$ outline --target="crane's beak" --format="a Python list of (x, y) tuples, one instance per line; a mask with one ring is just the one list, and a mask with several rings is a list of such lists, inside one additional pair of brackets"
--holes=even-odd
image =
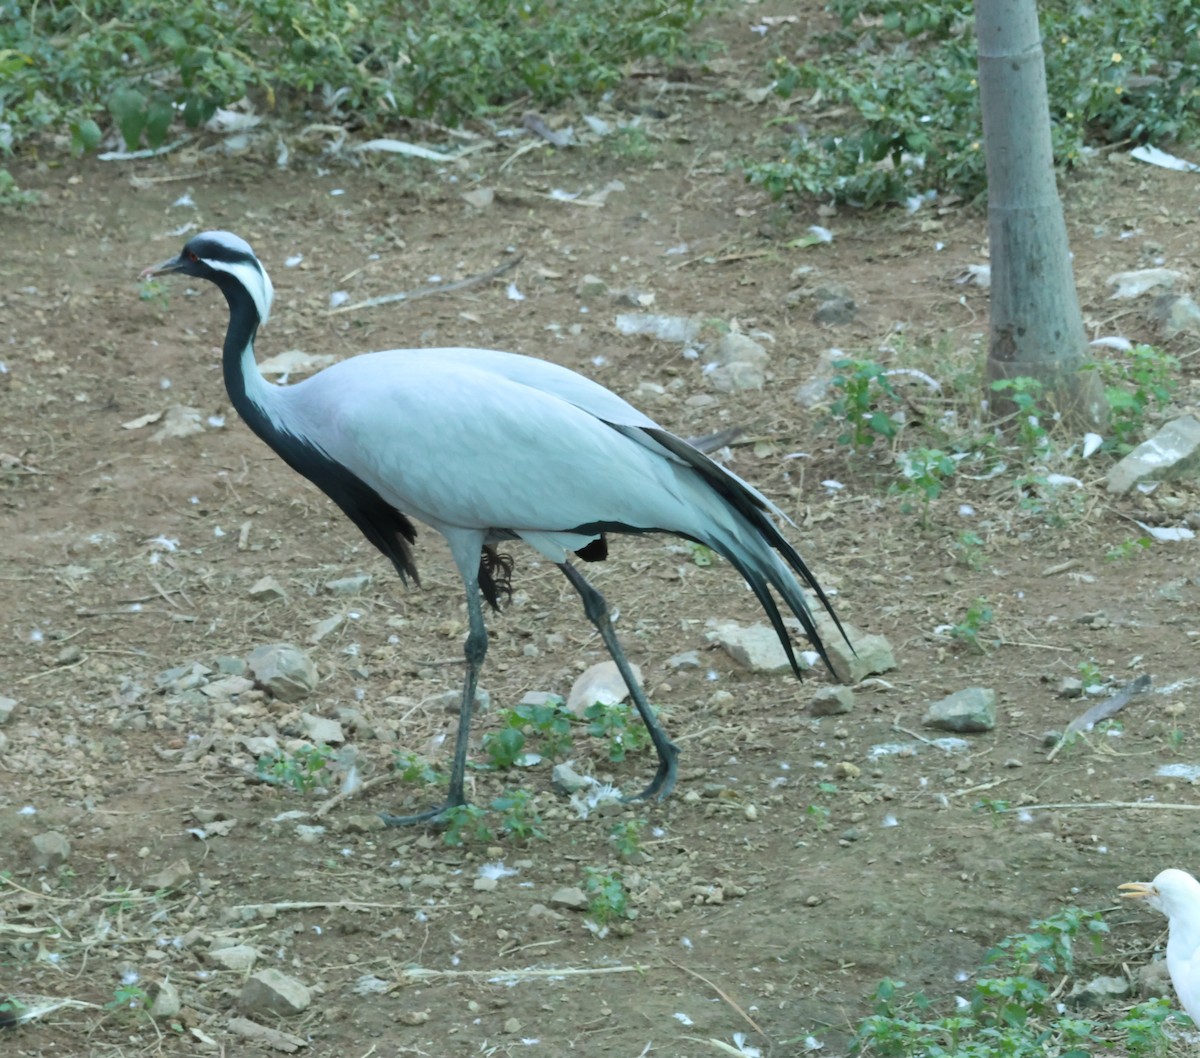
[(143, 270), (139, 276), (139, 280), (142, 281), (155, 277), (176, 272), (182, 269), (184, 265), (184, 260), (181, 256), (177, 256), (154, 266), (149, 267)]
[(1151, 883), (1131, 882), (1129, 883), (1124, 883), (1118, 886), (1122, 899), (1145, 899), (1157, 895), (1157, 891)]

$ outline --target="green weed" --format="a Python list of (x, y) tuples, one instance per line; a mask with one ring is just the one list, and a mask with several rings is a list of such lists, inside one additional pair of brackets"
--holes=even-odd
[(972, 602), (962, 619), (951, 626), (949, 632), (951, 639), (958, 643), (965, 644), (977, 653), (986, 653), (987, 648), (981, 637), (993, 621), (994, 615), (991, 607), (985, 598), (979, 597)]
[(922, 502), (920, 520), (923, 527), (928, 525), (930, 503), (940, 495), (948, 479), (954, 475), (957, 465), (953, 457), (940, 449), (922, 447), (900, 453), (897, 459), (903, 478), (892, 486), (892, 490), (901, 493), (917, 492)]
[(519, 789), (506, 792), (492, 802), (491, 809), (501, 815), (501, 827), (505, 833), (523, 840), (534, 838), (545, 839), (545, 834), (541, 827), (541, 818), (531, 805), (533, 798), (528, 791)]
[(1121, 561), (1152, 547), (1153, 541), (1149, 536), (1140, 536), (1138, 537), (1128, 537), (1119, 543), (1108, 549), (1105, 554), (1106, 561), (1113, 562)]
[[(793, 135), (778, 144), (774, 159), (746, 166), (747, 177), (776, 195), (799, 194), (869, 206), (920, 198), (931, 188), (973, 197), (984, 191), (986, 176), (977, 82), (978, 71), (972, 5), (966, 0), (834, 0), (828, 8), (841, 19), (841, 26), (813, 42), (812, 59), (797, 64), (779, 55), (767, 73), (780, 97), (806, 96), (837, 117), (814, 135)], [(1200, 129), (1200, 94), (1196, 93), (1193, 72), (1200, 63), (1200, 0), (1168, 0), (1149, 6), (1134, 0), (1115, 0), (1099, 9), (1062, 0), (1048, 0), (1038, 5), (1043, 35), (1055, 159), (1063, 167), (1074, 166), (1090, 146), (1123, 142), (1167, 142), (1194, 139)]]
[(494, 834), (487, 821), (487, 810), (476, 805), (466, 804), (447, 809), (439, 819), (443, 828), (442, 837), (443, 843), (453, 848), (472, 842), (486, 842), (494, 839)]
[(1105, 384), (1105, 394), (1110, 410), (1110, 425), (1113, 435), (1108, 444), (1119, 453), (1126, 453), (1143, 439), (1147, 428), (1147, 416), (1151, 411), (1160, 410), (1170, 403), (1179, 384), (1180, 363), (1178, 358), (1149, 345), (1141, 344), (1131, 350), (1127, 359), (1103, 361), (1099, 367)]
[[(129, 147), (162, 144), (182, 125), (194, 129), (221, 108), (248, 96), (258, 109), (302, 116), (315, 112), (378, 130), (406, 115), (453, 123), (494, 112), (518, 99), (533, 107), (553, 106), (573, 97), (594, 97), (617, 86), (633, 61), (669, 62), (701, 53), (688, 34), (709, 6), (698, 0), (635, 0), (617, 7), (603, 0), (528, 0), (516, 6), (505, 0), (343, 0), (210, 3), (188, 0), (165, 6), (152, 0), (76, 0), (42, 4), (0, 0), (0, 107), (15, 144), (47, 131), (69, 130), (75, 151), (94, 150), (111, 121)], [(641, 149), (637, 139), (628, 140), (629, 150)]]
[(647, 819), (629, 819), (614, 824), (609, 833), (609, 841), (620, 857), (627, 862), (639, 860), (644, 855), (643, 844), (643, 834), (647, 825)]
[(628, 753), (644, 749), (650, 742), (649, 732), (630, 706), (622, 702), (608, 704), (597, 702), (585, 709), (584, 717), (588, 722), (588, 735), (606, 740), (608, 759), (613, 762), (623, 762)]
[(313, 746), (300, 746), (291, 754), (281, 750), (272, 756), (259, 757), (255, 770), (263, 780), (275, 785), (288, 786), (303, 794), (317, 787), (321, 781), (320, 774), (335, 756), (334, 750), (326, 745), (321, 744)]
[(603, 871), (597, 868), (584, 868), (585, 878), (584, 890), (589, 896), (588, 913), (597, 924), (603, 926), (613, 921), (633, 917), (629, 901), (629, 894), (619, 871)]
[(838, 438), (838, 443), (850, 446), (855, 452), (870, 447), (876, 438), (890, 439), (896, 435), (898, 426), (886, 407), (889, 402), (898, 407), (899, 398), (888, 379), (885, 369), (875, 362), (849, 359), (833, 362), (836, 373), (832, 385), (840, 394), (831, 407), (832, 416), (843, 421), (847, 428)]
[(403, 782), (423, 786), (443, 785), (449, 777), (434, 768), (428, 760), (414, 752), (397, 750), (394, 755), (393, 767)]

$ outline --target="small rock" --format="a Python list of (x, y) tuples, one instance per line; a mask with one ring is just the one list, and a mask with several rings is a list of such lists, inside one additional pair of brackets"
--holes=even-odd
[(345, 742), (345, 737), (341, 724), (336, 720), (307, 713), (303, 713), (300, 718), (300, 728), (305, 737), (314, 743), (319, 744), (333, 745)]
[(1073, 699), (1081, 697), (1084, 692), (1083, 683), (1081, 679), (1074, 677), (1064, 677), (1061, 681), (1057, 692), (1059, 697), (1066, 699)]
[(748, 362), (735, 362), (729, 364), (719, 365), (704, 375), (708, 382), (716, 391), (723, 393), (731, 393), (750, 390), (761, 390), (765, 384), (765, 372), (760, 364)]
[(1173, 988), (1169, 974), (1169, 969), (1165, 959), (1156, 959), (1139, 965), (1134, 971), (1134, 985), (1137, 995), (1142, 998), (1147, 998), (1157, 996), (1172, 998)]
[(578, 773), (573, 766), (573, 762), (567, 761), (554, 766), (552, 773), (552, 786), (563, 794), (569, 795), (594, 785), (591, 779)]
[[(436, 694), (428, 700), (428, 704), (433, 711), (440, 711), (453, 715), (458, 715), (461, 709), (463, 697), (461, 690), (450, 690)], [(487, 712), (491, 706), (490, 693), (482, 688), (476, 687), (473, 706), (473, 714)]]
[(515, 1017), (509, 1017), (504, 1023), (503, 1029), (506, 1034), (513, 1035), (519, 1033), (522, 1029), (522, 1023)]
[(1154, 308), (1154, 315), (1161, 321), (1165, 338), (1169, 339), (1177, 337), (1181, 334), (1192, 335), (1200, 334), (1200, 307), (1190, 295), (1169, 295), (1159, 299)]
[(624, 336), (640, 335), (663, 341), (686, 344), (695, 340), (700, 330), (700, 324), (695, 320), (685, 317), (677, 317), (639, 313), (621, 313), (616, 318), (616, 327), (619, 333)]
[(648, 308), (654, 305), (656, 298), (652, 292), (645, 291), (635, 287), (631, 287), (615, 292), (612, 295), (614, 303), (620, 306), (635, 308)]
[(665, 663), (667, 668), (676, 671), (686, 671), (699, 669), (702, 664), (698, 650), (690, 650), (669, 657)]
[(825, 326), (837, 326), (852, 323), (857, 314), (857, 304), (853, 298), (835, 295), (820, 302), (814, 314), (813, 319), (815, 323)]
[(529, 908), (527, 912), (527, 916), (532, 919), (544, 918), (553, 921), (562, 921), (564, 916), (540, 903), (533, 903)]
[(989, 688), (974, 687), (964, 689), (930, 705), (922, 721), (925, 726), (956, 732), (984, 732), (994, 729), (996, 722), (995, 690)]
[(417, 1026), (425, 1024), (430, 1020), (431, 1014), (429, 1010), (421, 1011), (407, 1011), (401, 1012), (398, 1016), (398, 1020), (403, 1024), (409, 1026)]
[(349, 833), (369, 833), (385, 829), (386, 825), (379, 815), (372, 813), (368, 814), (356, 814), (347, 816), (344, 821), (344, 829)]
[(733, 622), (721, 622), (705, 634), (707, 638), (721, 647), (739, 664), (755, 672), (771, 672), (788, 671), (792, 667), (774, 629), (766, 625), (743, 626)]
[[(575, 680), (567, 698), (566, 709), (577, 716), (582, 716), (589, 707), (597, 703), (611, 705), (626, 700), (629, 692), (614, 662), (609, 660), (592, 665)], [(631, 669), (636, 680), (641, 684), (642, 678), (640, 667), (631, 663)]]
[(816, 716), (828, 716), (849, 713), (854, 707), (854, 693), (852, 689), (843, 685), (821, 687), (812, 698), (809, 704), (810, 711)]
[(325, 619), (312, 623), (313, 631), (308, 638), (308, 642), (314, 645), (318, 644), (325, 638), (340, 627), (346, 621), (345, 613), (336, 613)]
[(1160, 294), (1172, 291), (1184, 277), (1180, 271), (1163, 268), (1152, 268), (1111, 274), (1106, 281), (1107, 285), (1115, 288), (1112, 299), (1129, 299), (1138, 297), (1152, 291)]
[(245, 660), (239, 657), (228, 655), (220, 655), (216, 658), (217, 670), (224, 675), (244, 676), (247, 671), (247, 666)]
[(1166, 481), (1196, 477), (1200, 471), (1200, 421), (1191, 415), (1184, 415), (1166, 424), (1149, 439), (1136, 447), (1108, 471), (1107, 488), (1110, 493), (1125, 493), (1135, 485), (1145, 480)]
[(73, 644), (69, 644), (61, 649), (55, 657), (55, 664), (59, 666), (70, 665), (75, 663), (81, 660), (83, 656), (80, 646)]
[(151, 987), (152, 1000), (150, 1010), (151, 1018), (162, 1019), (173, 1017), (182, 1009), (182, 1001), (178, 991), (169, 980), (164, 980)]
[(189, 862), (185, 859), (178, 859), (165, 867), (145, 877), (142, 882), (143, 888), (152, 891), (172, 891), (178, 889), (191, 878), (192, 872)]
[(227, 675), (206, 683), (200, 687), (200, 691), (204, 696), (217, 701), (229, 701), (254, 688), (254, 682), (242, 675)]
[(817, 367), (809, 380), (794, 391), (794, 400), (804, 408), (810, 409), (826, 402), (832, 392), (834, 380), (838, 373), (833, 364), (847, 359), (846, 353), (841, 349), (832, 348), (823, 350), (819, 355)]
[(311, 992), (303, 983), (273, 968), (266, 968), (247, 978), (239, 997), (239, 1006), (245, 1014), (268, 1013), (286, 1016), (302, 1013), (311, 1003)]
[(16, 699), (0, 696), (0, 725), (6, 724), (10, 719), (17, 705)]
[(563, 908), (576, 911), (582, 911), (587, 909), (589, 905), (589, 898), (580, 887), (571, 886), (558, 889), (550, 898), (550, 906)]
[(576, 293), (579, 298), (586, 300), (604, 296), (608, 289), (606, 282), (599, 277), (592, 274), (586, 274), (579, 281), (576, 287)]
[(286, 601), (287, 595), (285, 590), (275, 577), (269, 576), (264, 576), (254, 583), (248, 591), (248, 596), (254, 601), (274, 601), (281, 600)]
[(838, 779), (855, 780), (861, 776), (861, 769), (853, 763), (848, 761), (841, 761), (834, 766), (833, 771), (834, 777)]
[(304, 651), (290, 644), (278, 643), (258, 647), (248, 657), (247, 664), (256, 682), (283, 702), (296, 702), (306, 697), (314, 690), (317, 683), (317, 671), (315, 665)]
[(482, 876), (475, 879), (473, 883), (473, 888), (477, 891), (491, 892), (497, 889), (498, 885), (498, 879), (488, 876)]
[(31, 840), (33, 864), (38, 868), (48, 870), (55, 870), (62, 866), (70, 856), (71, 850), (70, 842), (63, 834), (53, 831), (48, 831), (34, 836)]
[(252, 968), (260, 954), (258, 950), (248, 945), (240, 944), (230, 944), (210, 950), (205, 957), (207, 961), (233, 971), (245, 972)]
[(745, 818), (749, 821), (754, 822), (758, 820), (758, 812), (757, 807), (753, 804), (749, 804), (744, 807), (743, 812)]
[(851, 685), (859, 682), (869, 675), (886, 672), (896, 667), (893, 651), (887, 638), (882, 635), (864, 633), (855, 626), (848, 624), (842, 626), (853, 647), (848, 644), (828, 614), (817, 613), (816, 622), (831, 661), (834, 675), (843, 685)]
[(495, 196), (494, 188), (488, 187), (477, 187), (462, 193), (462, 198), (468, 205), (477, 210), (485, 210), (493, 204)]
[(371, 574), (361, 573), (354, 575), (336, 579), (326, 582), (324, 586), (325, 590), (336, 596), (351, 596), (361, 594), (370, 586), (372, 579)]
[(730, 332), (725, 334), (716, 342), (713, 351), (716, 360), (719, 364), (750, 363), (765, 364), (769, 357), (767, 349), (757, 341), (741, 333)]
[(1132, 983), (1123, 976), (1099, 976), (1085, 983), (1077, 983), (1071, 990), (1066, 999), (1068, 1005), (1076, 1008), (1105, 1007), (1129, 996), (1132, 991)]

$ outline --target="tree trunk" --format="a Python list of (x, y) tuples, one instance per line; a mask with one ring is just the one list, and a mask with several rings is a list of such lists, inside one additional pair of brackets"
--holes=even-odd
[(1002, 414), (1014, 408), (1003, 392), (989, 391), (993, 381), (1023, 377), (1036, 379), (1044, 387), (1038, 403), (1060, 413), (1072, 425), (1098, 429), (1107, 421), (1107, 407), (1098, 373), (1093, 369), (1074, 282), (1064, 217), (1055, 181), (1043, 51), (1035, 0), (975, 0), (980, 90), (988, 182), (988, 225), (991, 267), (990, 338), (987, 366), (990, 407)]

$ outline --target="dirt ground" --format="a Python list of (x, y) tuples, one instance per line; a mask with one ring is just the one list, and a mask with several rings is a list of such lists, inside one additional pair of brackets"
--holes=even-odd
[[(986, 293), (953, 278), (985, 255), (985, 214), (976, 205), (864, 214), (777, 206), (742, 181), (736, 162), (754, 152), (774, 103), (751, 103), (766, 48), (742, 11), (717, 28), (736, 44), (716, 68), (681, 86), (650, 77), (629, 83), (620, 100), (644, 108), (646, 133), (561, 151), (500, 146), (457, 167), (295, 152), (289, 170), (276, 169), (273, 135), (232, 156), (206, 138), (159, 161), (18, 163), (12, 171), (42, 202), (4, 213), (0, 281), (0, 694), (18, 703), (0, 733), (0, 987), (16, 995), (77, 1001), (8, 1033), (7, 1052), (20, 1055), (275, 1054), (231, 1023), (246, 973), (215, 962), (213, 950), (236, 941), (314, 990), (304, 1014), (255, 1019), (302, 1038), (310, 1055), (710, 1055), (742, 1045), (768, 1055), (841, 1054), (883, 976), (947, 998), (995, 942), (1069, 903), (1111, 910), (1112, 939), (1080, 972), (1112, 972), (1150, 960), (1163, 921), (1114, 907), (1117, 883), (1195, 864), (1196, 815), (1112, 806), (1133, 801), (1197, 805), (1190, 783), (1157, 776), (1163, 764), (1200, 764), (1196, 668), (1200, 589), (1195, 543), (1159, 544), (1115, 561), (1105, 555), (1139, 533), (1129, 518), (1176, 520), (1200, 507), (1195, 488), (1113, 500), (1104, 492), (1102, 456), (1074, 466), (1085, 487), (1054, 513), (1023, 506), (1014, 475), (958, 483), (934, 504), (927, 528), (888, 491), (887, 450), (852, 460), (826, 415), (792, 398), (830, 346), (886, 361), (923, 347), (925, 371), (954, 373), (984, 348)], [(140, 298), (138, 271), (179, 251), (182, 227), (231, 229), (250, 240), (276, 283), (276, 311), (257, 344), (260, 359), (293, 349), (339, 356), (400, 346), (475, 345), (541, 355), (598, 379), (686, 437), (737, 424), (748, 431), (726, 462), (780, 503), (798, 524), (790, 534), (852, 624), (890, 638), (899, 667), (859, 689), (850, 714), (815, 718), (808, 702), (831, 677), (751, 674), (706, 641), (708, 618), (759, 622), (753, 597), (725, 563), (701, 568), (670, 538), (614, 539), (610, 561), (588, 571), (620, 612), (618, 629), (683, 753), (680, 787), (667, 802), (582, 820), (550, 786), (550, 765), (469, 775), (476, 804), (518, 787), (532, 792), (546, 839), (484, 838), (454, 849), (430, 829), (374, 830), (370, 814), (430, 805), (438, 791), (386, 778), (397, 749), (443, 757), (455, 721), (434, 698), (459, 686), (466, 607), (449, 554), (430, 530), (418, 540), (422, 587), (409, 589), (331, 505), (252, 436), (227, 403), (218, 363), (227, 312), (216, 290), (176, 282)], [(1143, 168), (1114, 152), (1064, 184), (1080, 293), (1091, 333), (1159, 341), (1150, 316), (1108, 300), (1107, 274), (1157, 263), (1185, 269), (1200, 253), (1193, 177)], [(513, 605), (495, 617), (475, 746), (528, 691), (566, 692), (582, 669), (605, 656), (566, 581), (528, 549), (510, 548), (517, 562)], [(614, 299), (579, 297), (582, 276), (655, 297), (651, 310), (765, 332), (771, 375), (763, 391), (719, 394), (678, 345), (618, 334)], [(367, 790), (329, 806), (337, 788), (303, 793), (255, 780), (248, 737), (296, 737), (302, 712), (344, 719)], [(305, 646), (321, 672), (316, 693), (296, 706), (251, 691), (232, 700), (160, 694), (155, 677), (173, 666), (238, 658), (278, 640)], [(1134, 700), (1112, 735), (1092, 734), (1049, 759), (1044, 737), (1085, 708), (1055, 690), (1088, 661), (1116, 686), (1148, 672), (1157, 691)], [(996, 688), (999, 725), (955, 753), (933, 746), (920, 720), (929, 702), (968, 685)], [(588, 868), (622, 872), (638, 916), (599, 934), (584, 913), (550, 906), (557, 889), (582, 884)], [(359, 299), (485, 273), (516, 253), (525, 257), (510, 275), (453, 294), (330, 316), (333, 291)], [(576, 767), (634, 788), (653, 771), (652, 753), (610, 764), (600, 742), (576, 736)], [(980, 654), (940, 634), (982, 596), (995, 612)], [(819, 326), (809, 292), (819, 284), (848, 287), (858, 307), (850, 323)], [(123, 426), (176, 404), (200, 409), (201, 433), (155, 440), (160, 424)], [(184, 1009), (155, 1023), (128, 1005), (169, 980)], [(646, 819), (641, 853), (623, 861), (608, 838), (615, 822)], [(52, 830), (71, 842), (65, 863), (39, 869), (31, 839)], [(1172, 344), (1184, 362), (1179, 408), (1197, 405), (1195, 344)], [(373, 578), (359, 596), (333, 596), (323, 585), (362, 572)], [(557, 199), (555, 188), (589, 195), (618, 180), (599, 208)], [(163, 891), (156, 873), (182, 859), (191, 873)], [(287, 598), (251, 599), (250, 586), (270, 575)], [(965, 529), (983, 541), (972, 565), (953, 546)], [(835, 232), (829, 245), (796, 246), (814, 222)], [(667, 658), (700, 650), (700, 668), (670, 670)], [(516, 873), (479, 883), (481, 866), (502, 861)], [(460, 196), (481, 185), (497, 192), (482, 210)], [(344, 620), (317, 643), (314, 628), (333, 616)]]

